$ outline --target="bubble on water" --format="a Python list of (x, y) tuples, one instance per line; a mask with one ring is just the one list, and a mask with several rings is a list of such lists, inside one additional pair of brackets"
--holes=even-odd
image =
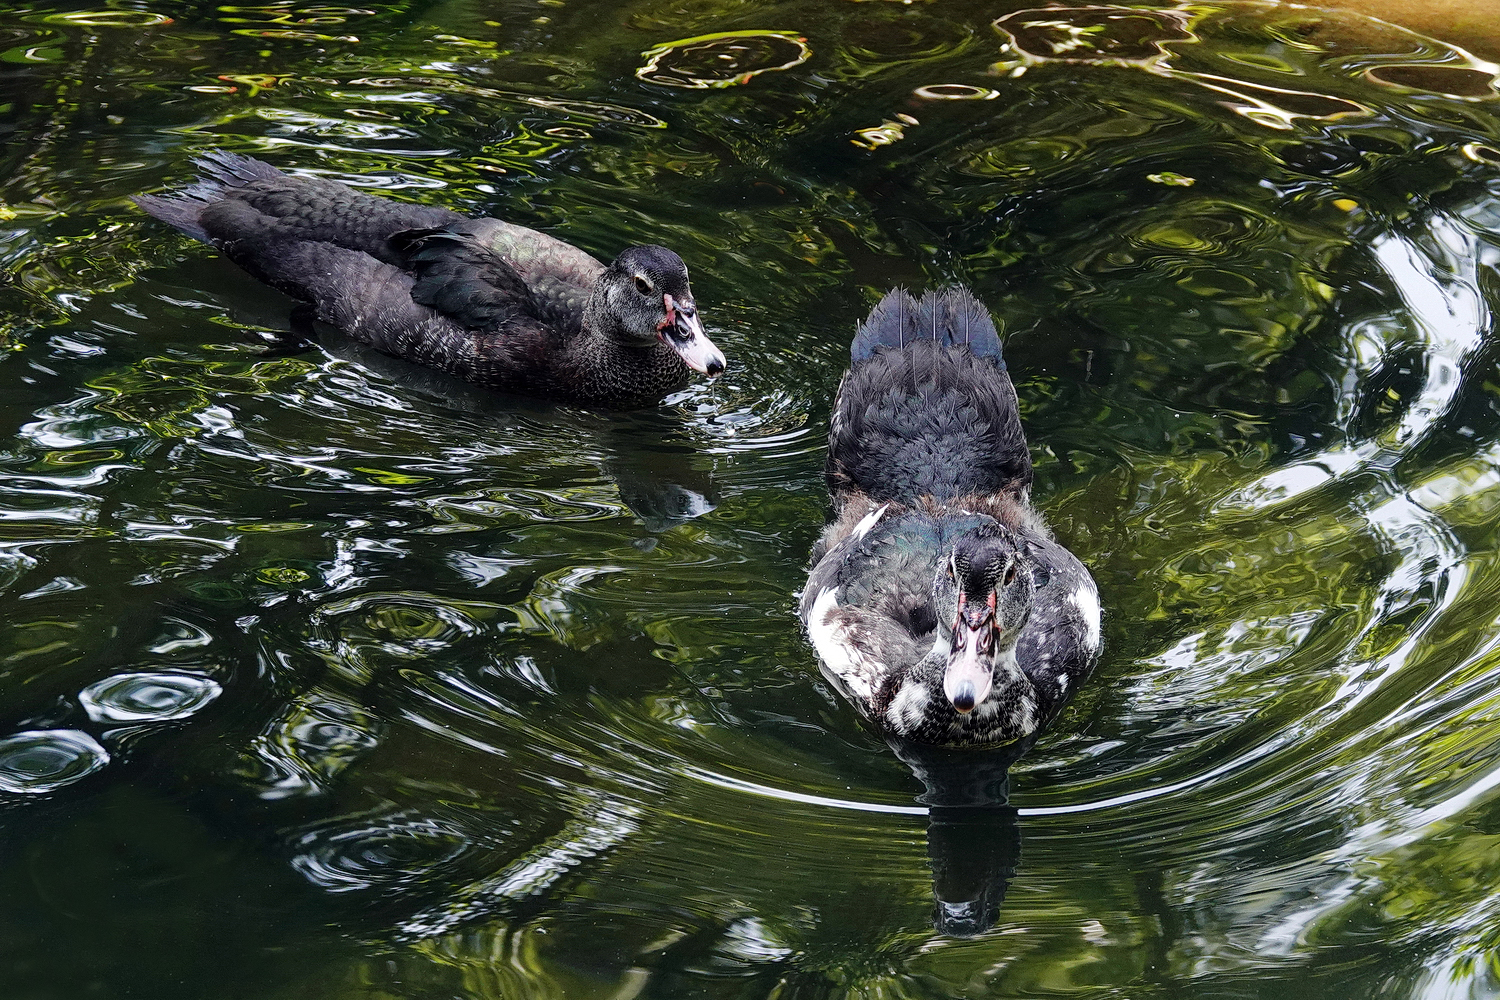
[(97, 722), (131, 723), (173, 721), (191, 716), (218, 697), (223, 690), (216, 681), (200, 675), (182, 672), (136, 672), (118, 674), (96, 683), (80, 692), (79, 699), (91, 719)]
[(496, 607), (479, 602), (457, 601), (415, 591), (369, 593), (331, 603), (317, 611), (315, 621), (329, 631), (328, 640), (348, 650), (359, 648), (405, 659), (420, 659), (485, 632), (487, 621), (496, 614)]
[(38, 794), (52, 791), (77, 781), (105, 766), (110, 760), (108, 752), (88, 734), (75, 730), (38, 730), (24, 732), (0, 740), (0, 790), (25, 794)]
[(789, 69), (799, 65), (810, 57), (811, 51), (805, 38), (794, 33), (778, 31), (734, 31), (706, 35), (663, 44), (642, 53), (648, 62), (635, 72), (637, 77), (646, 82), (675, 87), (695, 89), (721, 88), (743, 84), (759, 73)]
[(1002, 45), (1003, 59), (992, 67), (995, 72), (1016, 77), (1033, 67), (1054, 63), (1131, 67), (1188, 81), (1230, 98), (1224, 105), (1255, 123), (1279, 130), (1291, 130), (1298, 118), (1329, 120), (1372, 113), (1364, 104), (1315, 92), (1261, 85), (1231, 77), (1173, 69), (1169, 44), (1201, 41), (1190, 29), (1192, 15), (1185, 11), (1146, 11), (1100, 4), (1068, 10), (1049, 8), (1013, 12), (991, 23), (1006, 40)]
[(1474, 161), (1500, 167), (1500, 149), (1492, 146), (1474, 142), (1463, 145), (1462, 150), (1465, 156)]
[(1073, 8), (1043, 8), (1013, 12), (991, 22), (994, 29), (1007, 39), (1001, 49), (1010, 60), (998, 68), (1017, 68), (1049, 62), (1150, 66), (1164, 61), (1169, 54), (1167, 43), (1197, 41), (1197, 36), (1187, 28), (1193, 16), (1189, 11), (1152, 11), (1109, 5)]

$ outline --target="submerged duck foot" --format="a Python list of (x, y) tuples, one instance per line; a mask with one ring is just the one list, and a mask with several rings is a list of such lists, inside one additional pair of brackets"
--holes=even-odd
[(291, 311), (288, 330), (271, 330), (247, 328), (243, 331), (246, 340), (262, 344), (261, 356), (267, 358), (288, 357), (304, 353), (317, 347), (319, 343), (315, 323), (314, 309), (301, 304)]

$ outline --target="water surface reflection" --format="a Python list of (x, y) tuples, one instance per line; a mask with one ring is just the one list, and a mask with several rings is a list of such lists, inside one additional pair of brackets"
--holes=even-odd
[[(1480, 996), (1495, 993), (1497, 544), (1500, 477), (1493, 313), (1500, 256), (1494, 66), (1460, 49), (1372, 20), (1281, 5), (713, 4), (540, 3), (209, 8), (169, 0), (130, 8), (37, 2), (0, 13), (0, 346), (0, 821), (12, 846), (0, 868), (0, 970), (25, 996), (894, 996)], [(951, 784), (877, 740), (821, 682), (791, 610), (824, 509), (821, 445), (850, 330), (886, 286), (971, 285), (1002, 321), (1037, 460), (1036, 499), (1105, 592), (1107, 660), (1068, 712), (979, 807), (932, 798)], [(288, 307), (221, 260), (143, 220), (124, 199), (183, 178), (193, 155), (216, 147), (547, 230), (599, 254), (659, 241), (685, 256), (714, 338), (741, 364), (655, 413), (620, 418), (467, 394), (336, 342), (272, 353), (247, 331), (285, 331)], [(658, 68), (724, 86), (672, 86), (637, 75), (661, 52)]]

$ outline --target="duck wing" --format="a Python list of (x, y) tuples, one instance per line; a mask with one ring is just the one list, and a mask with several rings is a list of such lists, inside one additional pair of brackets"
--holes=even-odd
[(1097, 586), (1085, 567), (1069, 550), (1043, 534), (1027, 533), (1026, 546), (1036, 586), (1031, 614), (1017, 642), (1017, 662), (1032, 682), (1048, 720), (1056, 713), (1093, 671), (1102, 647), (1101, 606)]
[[(452, 284), (443, 289), (448, 299), (433, 299), (458, 310), (456, 314), (418, 300), (419, 277), (367, 254), (328, 243), (288, 240), (266, 246), (252, 259), (236, 259), (248, 272), (268, 284), (313, 305), (317, 318), (384, 352), (494, 388), (559, 393), (568, 387), (552, 384), (555, 355), (561, 347), (557, 333), (510, 299), (497, 300), (482, 288), (454, 306), (460, 294)], [(481, 316), (488, 326), (476, 326)]]
[[(576, 247), (540, 232), (491, 218), (461, 220), (443, 226), (397, 233), (390, 238), (391, 248), (422, 273), (424, 287), (435, 288), (442, 275), (451, 275), (461, 288), (457, 295), (442, 297), (456, 304), (468, 296), (476, 280), (489, 281), (499, 295), (517, 295), (512, 278), (524, 289), (527, 307), (533, 315), (564, 333), (575, 333), (581, 329), (584, 309), (597, 279), (606, 266)], [(453, 259), (451, 268), (445, 257)]]
[(532, 291), (519, 273), (501, 257), (492, 252), (461, 224), (443, 228), (404, 232), (391, 239), (404, 250), (408, 268), (416, 275), (410, 298), (450, 316), (467, 327), (480, 330), (498, 330), (509, 320), (519, 315), (541, 318)]
[(919, 302), (900, 289), (888, 294), (859, 328), (851, 349), (852, 365), (840, 385), (832, 419), (826, 475), (835, 498), (861, 492), (875, 500), (911, 503), (928, 496), (941, 503), (972, 495), (1027, 497), (1033, 473), (1019, 416), (1016, 393), (1005, 367), (998, 336), (985, 308), (964, 288), (929, 293)]
[[(809, 638), (818, 653), (823, 674), (867, 717), (877, 718), (888, 703), (895, 679), (922, 656), (921, 642), (909, 627), (910, 615), (903, 621), (888, 600), (869, 600), (877, 591), (884, 598), (900, 587), (900, 577), (923, 575), (917, 566), (922, 559), (899, 558), (883, 568), (881, 555), (895, 553), (901, 548), (888, 525), (878, 525), (886, 510), (885, 506), (871, 512), (841, 538), (834, 539), (813, 568), (800, 602), (799, 613)], [(924, 593), (930, 586), (931, 572), (914, 593)]]
[(450, 232), (466, 234), (487, 251), (504, 260), (530, 285), (549, 282), (584, 289), (591, 289), (599, 275), (606, 269), (603, 263), (579, 248), (539, 231), (491, 218), (461, 219), (443, 226)]

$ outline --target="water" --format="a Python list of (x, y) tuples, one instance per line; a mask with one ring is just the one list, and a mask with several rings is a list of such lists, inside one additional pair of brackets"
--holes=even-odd
[[(16, 998), (977, 997), (1475, 997), (1500, 995), (1500, 629), (1500, 426), (1492, 304), (1500, 294), (1500, 131), (1493, 64), (1374, 20), (1252, 4), (1026, 11), (1004, 3), (488, 3), (200, 6), (143, 2), (11, 5), (0, 20), (0, 621), (0, 984)], [(887, 286), (968, 282), (1001, 320), (1033, 444), (1039, 505), (1101, 583), (1107, 652), (1091, 685), (1010, 775), (1012, 812), (928, 819), (915, 773), (820, 682), (792, 610), (825, 505), (820, 446), (853, 326)], [(606, 257), (639, 240), (671, 244), (688, 261), (703, 314), (732, 369), (651, 412), (614, 416), (486, 395), (336, 341), (298, 354), (269, 351), (259, 333), (287, 328), (287, 303), (125, 201), (188, 179), (192, 155), (214, 147), (548, 230)], [(975, 873), (1001, 904), (993, 930), (965, 939), (933, 929), (934, 893)]]

